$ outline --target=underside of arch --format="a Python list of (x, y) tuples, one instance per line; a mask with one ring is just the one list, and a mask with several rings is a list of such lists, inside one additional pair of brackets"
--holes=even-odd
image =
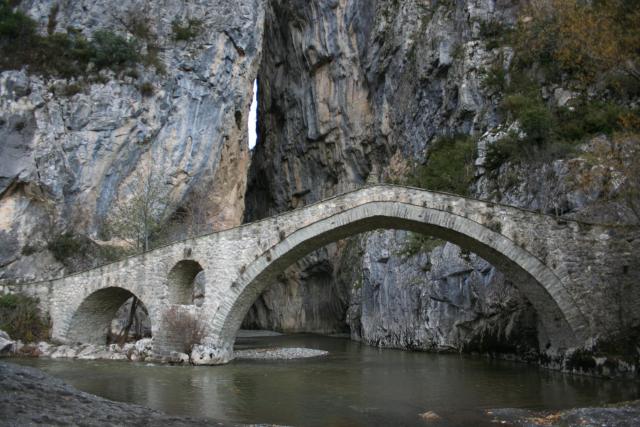
[(117, 287), (109, 287), (94, 292), (85, 298), (73, 315), (66, 336), (66, 341), (74, 343), (87, 343), (99, 345), (106, 345), (108, 333), (111, 323), (120, 307), (129, 299), (135, 295), (131, 292), (125, 289)]
[(533, 255), (506, 237), (481, 224), (464, 217), (447, 212), (399, 202), (370, 202), (347, 210), (299, 229), (266, 252), (245, 269), (244, 273), (236, 280), (230, 291), (228, 308), (220, 311), (214, 321), (214, 327), (219, 331), (220, 345), (226, 347), (231, 346), (243, 319), (251, 306), (267, 286), (274, 282), (278, 274), (303, 256), (332, 242), (364, 232), (379, 229), (401, 229), (431, 235), (454, 243), (479, 255), (498, 268), (513, 282), (532, 304), (537, 311), (548, 342), (540, 344), (559, 349), (575, 346), (584, 339), (587, 325), (586, 320), (554, 272)]

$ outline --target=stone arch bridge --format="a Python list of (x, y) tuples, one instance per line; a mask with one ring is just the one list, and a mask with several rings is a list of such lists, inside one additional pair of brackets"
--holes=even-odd
[[(235, 336), (250, 306), (278, 274), (304, 255), (331, 242), (374, 229), (403, 229), (431, 235), (454, 243), (479, 255), (497, 267), (520, 289), (537, 311), (540, 325), (540, 343), (543, 348), (560, 350), (583, 345), (589, 338), (614, 336), (630, 324), (637, 324), (640, 316), (640, 289), (638, 265), (640, 236), (637, 229), (575, 222), (512, 207), (446, 194), (390, 185), (377, 185), (350, 192), (270, 218), (231, 229), (178, 242), (101, 267), (53, 280), (19, 286), (20, 290), (38, 296), (51, 317), (53, 339), (64, 342), (106, 343), (107, 328), (117, 309), (134, 294), (149, 310), (155, 350), (159, 357), (169, 357), (172, 351), (179, 351), (181, 331), (163, 327), (169, 313), (188, 312), (205, 326), (208, 363), (226, 363), (231, 359)], [(194, 277), (204, 271), (204, 296), (194, 305), (192, 295)]]

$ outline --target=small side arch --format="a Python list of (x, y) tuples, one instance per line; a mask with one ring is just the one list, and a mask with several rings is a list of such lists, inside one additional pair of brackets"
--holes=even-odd
[(72, 316), (66, 336), (66, 341), (74, 343), (86, 343), (100, 345), (105, 345), (107, 342), (107, 338), (111, 322), (115, 317), (118, 310), (126, 301), (135, 296), (141, 301), (139, 297), (126, 289), (118, 287), (107, 287), (94, 292), (84, 299)]
[(203, 267), (197, 262), (192, 260), (181, 260), (169, 271), (167, 284), (168, 288), (168, 296), (170, 304), (187, 305), (193, 304), (196, 278), (200, 273), (204, 271)]

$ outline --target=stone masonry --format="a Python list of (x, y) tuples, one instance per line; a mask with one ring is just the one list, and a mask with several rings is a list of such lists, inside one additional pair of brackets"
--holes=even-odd
[[(581, 223), (508, 206), (419, 189), (387, 185), (377, 185), (360, 189), (257, 222), (175, 243), (104, 266), (58, 279), (30, 284), (5, 286), (1, 292), (23, 292), (37, 296), (52, 318), (52, 339), (64, 342), (105, 343), (108, 324), (120, 306), (134, 294), (144, 303), (149, 312), (156, 351), (160, 357), (179, 350), (179, 343), (184, 332), (165, 327), (168, 313), (187, 312), (204, 324), (207, 345), (216, 355), (215, 364), (231, 361), (234, 339), (243, 319), (254, 301), (286, 268), (306, 254), (331, 242), (374, 229), (404, 229), (445, 239), (479, 255), (500, 269), (523, 293), (539, 313), (541, 349), (557, 351), (584, 345), (591, 339), (614, 336), (639, 323), (640, 313), (639, 262), (640, 232), (637, 228)], [(195, 276), (204, 286), (204, 295), (196, 305), (190, 297)]]

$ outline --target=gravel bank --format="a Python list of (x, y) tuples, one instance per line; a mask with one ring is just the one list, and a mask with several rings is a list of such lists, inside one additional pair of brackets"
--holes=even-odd
[(263, 349), (252, 349), (235, 351), (233, 356), (237, 359), (270, 360), (286, 360), (308, 358), (324, 356), (328, 355), (329, 351), (301, 348), (267, 348)]

